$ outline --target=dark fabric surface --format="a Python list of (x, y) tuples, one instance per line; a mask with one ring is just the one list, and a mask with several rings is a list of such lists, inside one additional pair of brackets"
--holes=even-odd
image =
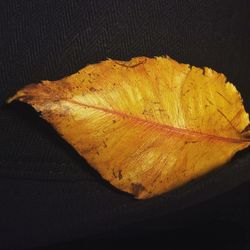
[(0, 5), (0, 99), (1, 106), (0, 114), (0, 248), (15, 248), (46, 246), (52, 245), (51, 249), (63, 247), (63, 242), (69, 242), (66, 247), (82, 244), (88, 240), (116, 238), (143, 236), (157, 240), (162, 234), (171, 245), (180, 244), (177, 238), (192, 239), (189, 243), (197, 242), (196, 235), (206, 242), (205, 246), (214, 239), (222, 245), (243, 247), (248, 236), (250, 217), (248, 213), (250, 202), (248, 195), (250, 188), (250, 151), (246, 150), (237, 154), (225, 167), (172, 192), (144, 201), (137, 201), (127, 194), (118, 191), (102, 180), (72, 148), (56, 134), (54, 130), (27, 105), (19, 103), (4, 105), (5, 100), (26, 84), (38, 82), (43, 79), (58, 79), (75, 72), (87, 65), (107, 58), (124, 59), (142, 55), (147, 56), (168, 55), (179, 61), (198, 66), (209, 66), (219, 72), (223, 72), (241, 93), (247, 110), (250, 111), (250, 53), (249, 46), (250, 42), (249, 1), (182, 0), (178, 1), (118, 1), (39, 1), (1, 0)]

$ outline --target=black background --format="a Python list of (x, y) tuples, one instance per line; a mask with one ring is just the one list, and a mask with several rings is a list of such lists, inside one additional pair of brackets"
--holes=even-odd
[(219, 72), (223, 72), (241, 93), (247, 110), (250, 110), (249, 86), (250, 82), (250, 42), (249, 1), (182, 0), (178, 1), (118, 1), (40, 1), (0, 0), (0, 9), (0, 145), (0, 248), (48, 247), (48, 249), (86, 249), (100, 244), (117, 248), (138, 249), (184, 249), (188, 247), (200, 249), (248, 249), (250, 232), (250, 197), (250, 151), (246, 150), (237, 154), (227, 166), (170, 193), (144, 201), (134, 200), (131, 196), (116, 190), (100, 178), (72, 148), (56, 134), (54, 130), (27, 105), (19, 103), (4, 105), (5, 100), (26, 84), (38, 82), (43, 79), (58, 79), (75, 72), (87, 65), (107, 58), (126, 59), (136, 56), (168, 55), (179, 61), (198, 66), (209, 66)]

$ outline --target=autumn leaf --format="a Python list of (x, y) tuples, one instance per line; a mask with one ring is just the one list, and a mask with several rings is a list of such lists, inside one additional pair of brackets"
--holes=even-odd
[(72, 145), (79, 154), (108, 181), (118, 189), (131, 193), (137, 198), (142, 199), (151, 197), (173, 189), (222, 165), (234, 156), (236, 152), (250, 146), (249, 131), (249, 117), (244, 108), (241, 97), (234, 85), (226, 81), (225, 76), (209, 68), (202, 69), (185, 64), (181, 64), (167, 57), (159, 57), (153, 58), (139, 57), (126, 61), (106, 60), (97, 64), (89, 65), (75, 74), (56, 81), (43, 81), (38, 84), (30, 84), (19, 91), (9, 101), (18, 100), (28, 103), (41, 113), (42, 117), (52, 124), (61, 136)]

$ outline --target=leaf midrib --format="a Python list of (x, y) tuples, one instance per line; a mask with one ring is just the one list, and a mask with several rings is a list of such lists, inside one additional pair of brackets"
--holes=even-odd
[(171, 131), (174, 133), (187, 135), (193, 137), (203, 137), (203, 138), (232, 143), (246, 143), (246, 142), (250, 143), (250, 139), (240, 138), (232, 138), (215, 135), (203, 133), (203, 132), (194, 131), (189, 129), (183, 128), (179, 128), (163, 124), (148, 120), (138, 117), (124, 113), (120, 111), (113, 110), (93, 105), (86, 104), (70, 99), (66, 99), (68, 100), (63, 100), (83, 107), (91, 108), (97, 110), (99, 110), (103, 112), (113, 114), (117, 116), (132, 120), (138, 122), (144, 122), (142, 123), (153, 125), (158, 129), (162, 131), (165, 130)]

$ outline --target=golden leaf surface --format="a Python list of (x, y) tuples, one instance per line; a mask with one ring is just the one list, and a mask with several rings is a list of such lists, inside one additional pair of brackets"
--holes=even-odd
[(60, 135), (73, 146), (78, 153), (109, 182), (119, 189), (133, 194), (136, 198), (143, 199), (158, 195), (177, 187), (212, 170), (228, 161), (236, 152), (250, 146), (249, 131), (249, 117), (244, 108), (241, 97), (234, 85), (226, 81), (225, 76), (209, 68), (202, 69), (186, 64), (181, 64), (167, 57), (158, 57), (152, 58), (138, 57), (127, 61), (118, 61), (109, 59), (100, 63), (87, 66), (75, 74), (56, 81), (42, 81), (41, 83), (28, 85), (19, 91), (9, 101), (16, 99), (28, 103), (41, 113), (43, 118), (53, 125)]

